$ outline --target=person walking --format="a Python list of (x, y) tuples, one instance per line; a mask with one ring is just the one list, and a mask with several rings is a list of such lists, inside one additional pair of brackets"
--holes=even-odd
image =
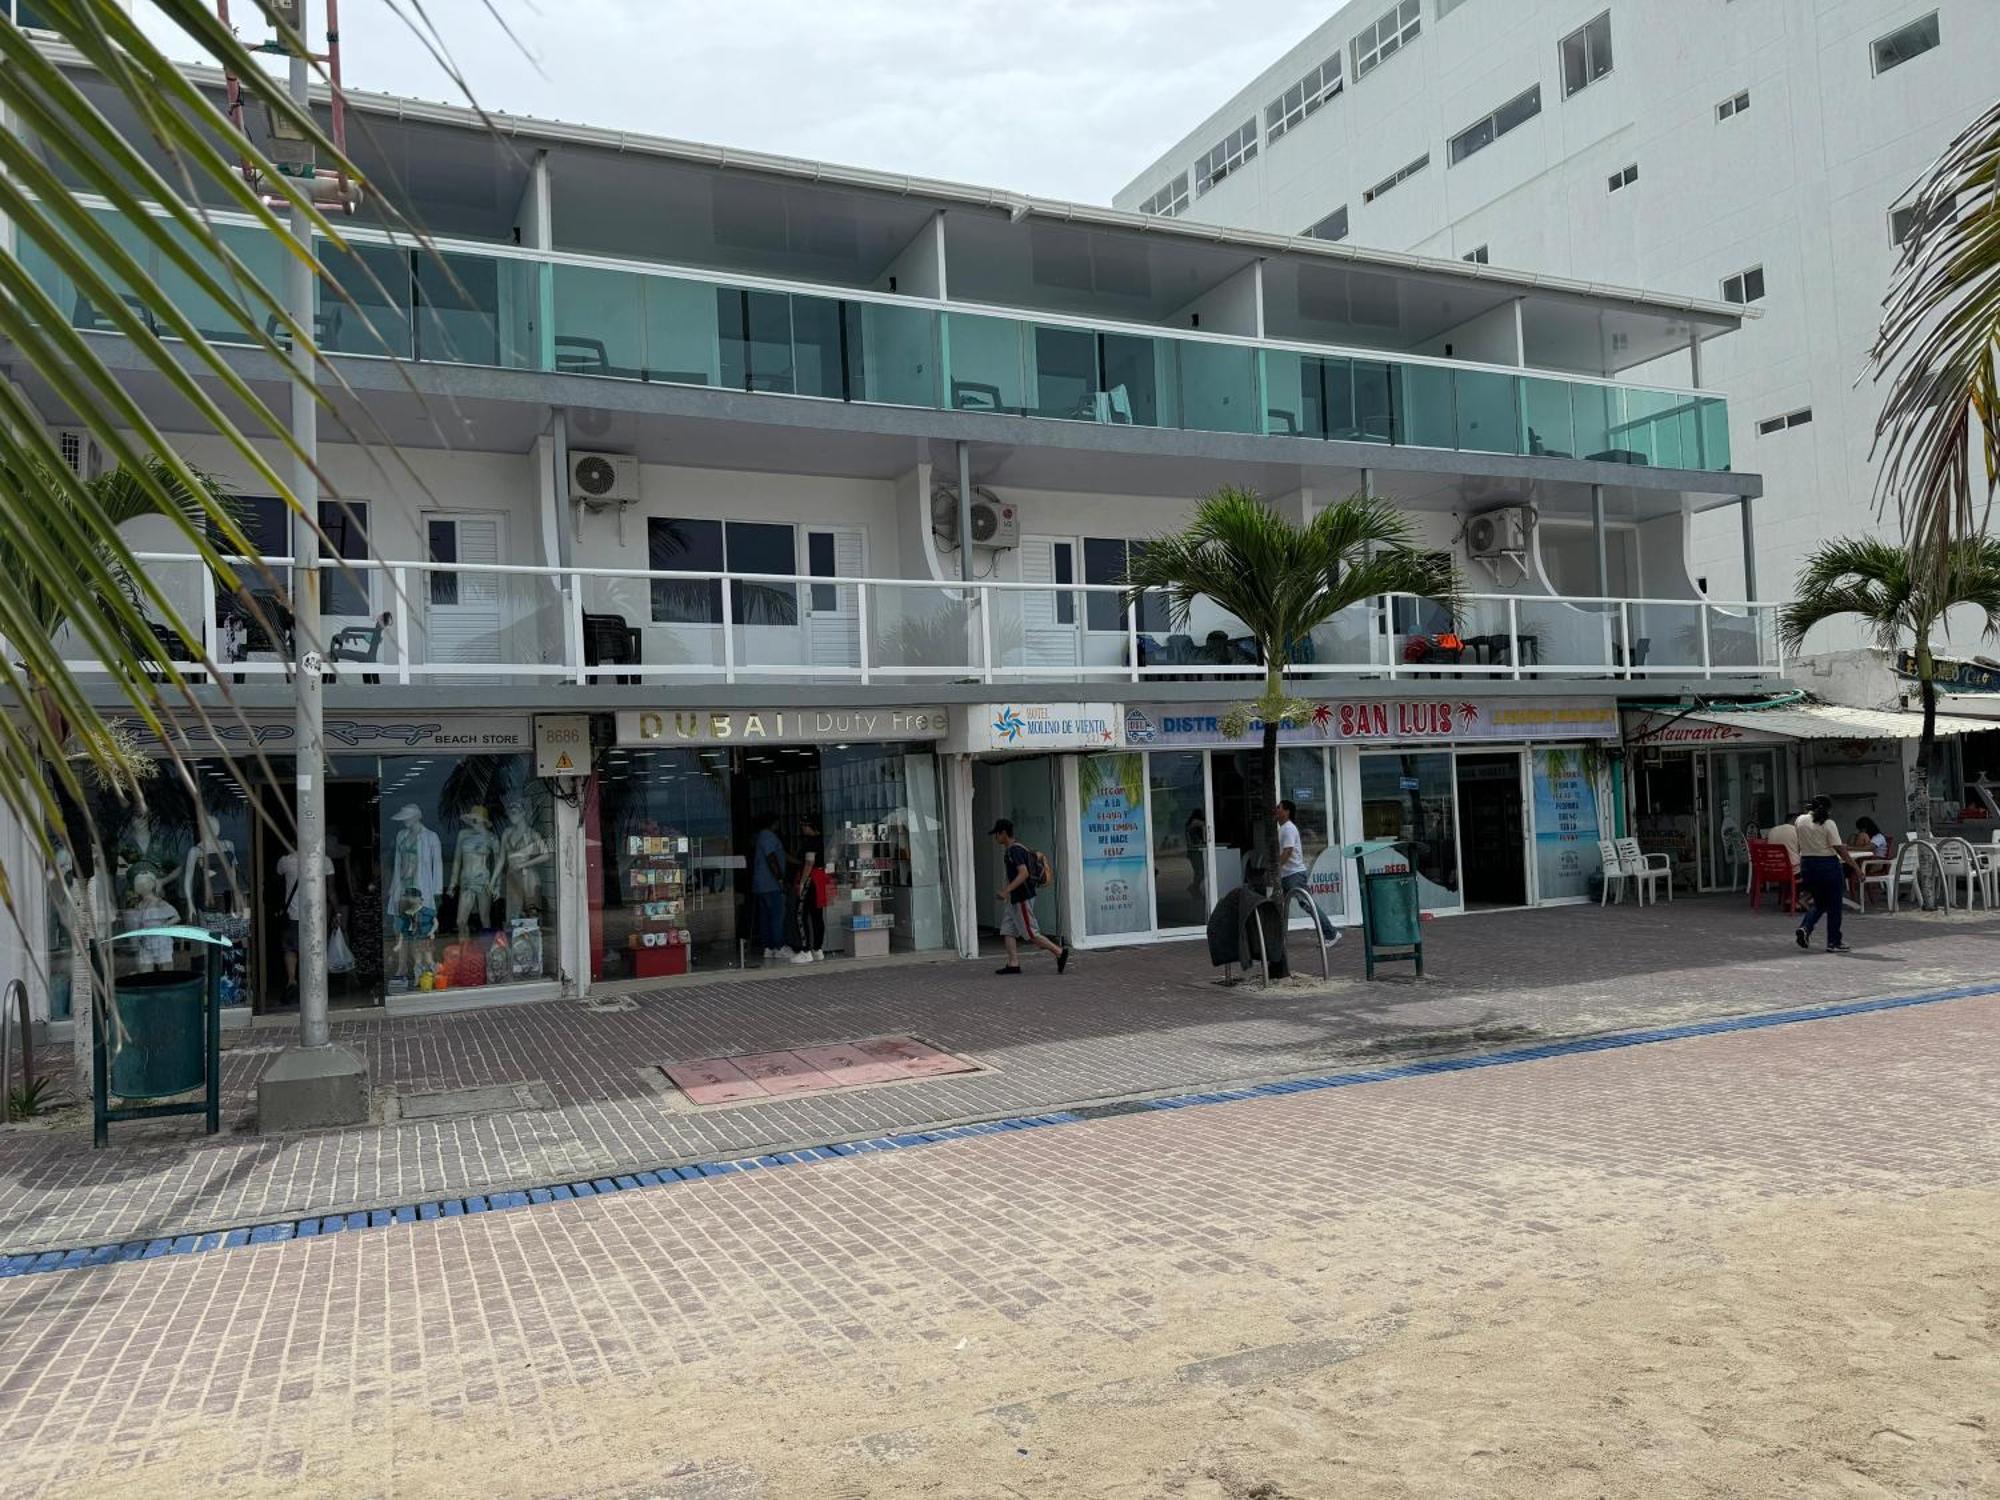
[(1015, 839), (1012, 821), (1003, 818), (996, 821), (989, 834), (1003, 851), (1003, 884), (997, 898), (1003, 906), (999, 927), (1005, 946), (1007, 962), (996, 973), (1004, 976), (1021, 974), (1017, 942), (1024, 939), (1055, 956), (1058, 975), (1064, 972), (1070, 956), (1069, 946), (1051, 940), (1036, 928), (1032, 903), (1039, 888), (1037, 861), (1032, 851)]
[(775, 829), (776, 813), (765, 813), (756, 818), (751, 863), (751, 885), (753, 908), (753, 940), (761, 949), (764, 960), (788, 958), (792, 952), (786, 945), (785, 891), (788, 859), (783, 844)]
[(1287, 799), (1279, 802), (1274, 810), (1278, 825), (1280, 859), (1279, 863), (1280, 885), (1285, 897), (1288, 926), (1291, 892), (1305, 891), (1324, 941), (1330, 944), (1340, 941), (1340, 931), (1329, 920), (1312, 897), (1308, 887), (1309, 873), (1303, 854), (1301, 835), (1295, 820), (1296, 808), (1293, 801)]
[(1799, 816), (1793, 823), (1798, 844), (1800, 882), (1812, 899), (1815, 906), (1803, 916), (1794, 934), (1798, 947), (1808, 949), (1811, 933), (1823, 915), (1827, 923), (1827, 952), (1850, 951), (1841, 939), (1846, 885), (1843, 865), (1853, 865), (1852, 855), (1844, 848), (1839, 828), (1830, 818), (1831, 802), (1827, 796), (1813, 798), (1809, 811)]

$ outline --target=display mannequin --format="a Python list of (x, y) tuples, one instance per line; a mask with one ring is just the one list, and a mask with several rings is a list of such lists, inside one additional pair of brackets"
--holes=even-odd
[[(142, 869), (133, 877), (131, 902), (124, 914), (122, 926), (127, 931), (176, 925), (180, 920), (178, 911), (159, 895), (157, 877), (148, 869)], [(166, 937), (148, 937), (138, 941), (134, 968), (139, 972), (148, 972), (170, 968), (173, 962), (173, 939)]]
[(462, 943), (469, 937), (472, 916), (476, 908), (479, 931), (490, 928), (491, 904), (500, 887), (502, 872), (500, 845), (490, 828), (490, 816), (484, 806), (475, 806), (465, 811), (463, 824), (456, 843), (447, 893), (456, 896), (457, 928)]
[(205, 811), (197, 811), (197, 841), (188, 851), (183, 863), (181, 892), (186, 910), (192, 913), (238, 916), (243, 912), (243, 894), (236, 877), (236, 850), (233, 842), (221, 836), (214, 818)]
[(404, 890), (398, 902), (392, 925), (396, 938), (395, 961), (396, 979), (414, 983), (419, 974), (433, 968), (432, 943), (437, 931), (437, 919), (435, 909), (414, 885)]
[(393, 926), (399, 913), (404, 895), (413, 888), (421, 897), (419, 905), (435, 909), (438, 897), (444, 885), (440, 837), (426, 826), (420, 809), (412, 802), (399, 809), (392, 820), (401, 825), (393, 843), (390, 878), (385, 887), (385, 912)]
[(553, 856), (548, 840), (529, 822), (529, 808), (525, 801), (517, 799), (507, 805), (507, 826), (501, 837), (500, 849), (505, 872), (507, 913), (510, 918), (541, 915), (543, 867)]
[(157, 897), (159, 883), (164, 878), (163, 855), (158, 836), (148, 812), (141, 807), (133, 815), (115, 853), (119, 888), (130, 905), (136, 898), (136, 880), (141, 873), (154, 876), (154, 890)]

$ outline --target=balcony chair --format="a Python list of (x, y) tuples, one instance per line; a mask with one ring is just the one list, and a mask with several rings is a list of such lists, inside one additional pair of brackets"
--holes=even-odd
[[(1646, 666), (1652, 642), (1646, 637), (1639, 637), (1632, 642), (1631, 665), (1635, 670)], [(1625, 649), (1622, 643), (1614, 642), (1611, 649), (1614, 666), (1622, 669), (1625, 665)]]
[(1750, 904), (1753, 910), (1758, 909), (1763, 890), (1775, 887), (1783, 897), (1783, 910), (1789, 913), (1798, 912), (1800, 893), (1797, 869), (1789, 852), (1784, 846), (1762, 839), (1749, 839), (1751, 867)]
[[(315, 312), (312, 322), (314, 343), (322, 350), (338, 350), (344, 323), (344, 305), (333, 303)], [(275, 313), (266, 317), (265, 329), (268, 336), (281, 348), (290, 350), (290, 334)]]
[(1268, 432), (1272, 435), (1299, 435), (1299, 426), (1295, 413), (1275, 408), (1267, 408)]
[(1007, 406), (1002, 399), (1002, 391), (997, 385), (985, 382), (954, 379), (952, 383), (952, 404), (955, 409), (1015, 415), (1021, 414), (1021, 408)]
[[(263, 653), (280, 662), (289, 663), (293, 658), (292, 614), (275, 591), (246, 591), (241, 599), (226, 599), (219, 602), (219, 614), (234, 620), (242, 633), (232, 660), (247, 661), (255, 654)], [(236, 673), (233, 680), (240, 684), (245, 680), (245, 674)]]
[[(151, 635), (149, 660), (155, 665), (167, 662), (191, 662), (196, 658), (179, 633), (158, 621), (148, 620), (147, 625)], [(146, 674), (151, 681), (162, 682), (168, 680), (164, 670), (153, 670)]]
[[(640, 665), (642, 660), (640, 630), (628, 624), (621, 615), (586, 613), (582, 617), (584, 662), (587, 667), (610, 665)], [(642, 679), (636, 675), (618, 675), (615, 681), (622, 685), (636, 685)]]
[[(329, 645), (328, 658), (334, 662), (378, 663), (384, 638), (392, 623), (392, 617), (386, 610), (369, 625), (346, 627), (335, 633)], [(379, 685), (380, 677), (378, 673), (369, 672), (362, 675), (361, 681), (367, 685)]]
[(1653, 894), (1653, 886), (1664, 880), (1669, 904), (1673, 899), (1672, 869), (1674, 863), (1668, 854), (1643, 851), (1636, 837), (1625, 837), (1615, 841), (1617, 852), (1627, 871), (1639, 884), (1642, 904), (1648, 900), (1657, 903), (1657, 896)]

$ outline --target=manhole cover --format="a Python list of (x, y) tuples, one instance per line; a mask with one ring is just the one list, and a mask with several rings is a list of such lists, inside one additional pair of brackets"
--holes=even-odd
[(538, 1081), (399, 1095), (395, 1096), (395, 1115), (403, 1119), (433, 1119), (528, 1110), (551, 1110), (557, 1105), (548, 1084)]
[(812, 1093), (983, 1071), (980, 1065), (907, 1036), (891, 1036), (786, 1050), (682, 1060), (662, 1065), (662, 1072), (692, 1103), (699, 1105), (735, 1104)]

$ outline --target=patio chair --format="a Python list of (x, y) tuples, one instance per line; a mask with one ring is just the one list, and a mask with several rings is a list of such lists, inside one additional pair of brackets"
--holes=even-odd
[[(639, 665), (641, 661), (641, 633), (620, 615), (585, 612), (582, 617), (584, 662), (586, 666), (619, 665)], [(621, 675), (615, 681), (626, 686), (640, 682), (639, 675)]]
[(1918, 845), (1905, 843), (1893, 860), (1874, 858), (1860, 860), (1859, 909), (1865, 913), (1868, 890), (1872, 886), (1878, 886), (1883, 890), (1886, 909), (1891, 915), (1897, 911), (1902, 887), (1909, 886), (1914, 894), (1921, 855)]
[(1611, 896), (1614, 886), (1618, 889), (1617, 900), (1622, 904), (1624, 893), (1622, 882), (1633, 879), (1636, 892), (1636, 881), (1625, 865), (1614, 842), (1607, 840), (1599, 840), (1599, 847), (1602, 872), (1600, 907), (1604, 906)]
[(1982, 898), (1990, 910), (1994, 906), (1990, 871), (1982, 866), (1970, 842), (1962, 838), (1953, 837), (1940, 840), (1935, 845), (1945, 879), (1946, 907), (1951, 908), (1953, 887), (1962, 882), (1964, 889), (1966, 907), (1968, 911)]
[[(392, 622), (392, 615), (385, 611), (368, 625), (345, 627), (334, 634), (329, 644), (328, 659), (333, 662), (379, 663), (383, 640)], [(362, 674), (362, 683), (369, 685), (379, 684), (379, 674), (370, 672)]]
[(1797, 870), (1786, 847), (1763, 839), (1750, 839), (1749, 843), (1751, 866), (1750, 904), (1753, 910), (1759, 908), (1762, 891), (1775, 887), (1783, 896), (1783, 911), (1795, 914), (1799, 908), (1800, 893)]
[(1650, 853), (1643, 851), (1636, 837), (1627, 837), (1616, 840), (1616, 848), (1622, 863), (1638, 884), (1642, 905), (1649, 900), (1657, 902), (1657, 896), (1653, 894), (1653, 887), (1658, 882), (1665, 881), (1668, 902), (1673, 901), (1672, 862), (1671, 857), (1663, 853)]

